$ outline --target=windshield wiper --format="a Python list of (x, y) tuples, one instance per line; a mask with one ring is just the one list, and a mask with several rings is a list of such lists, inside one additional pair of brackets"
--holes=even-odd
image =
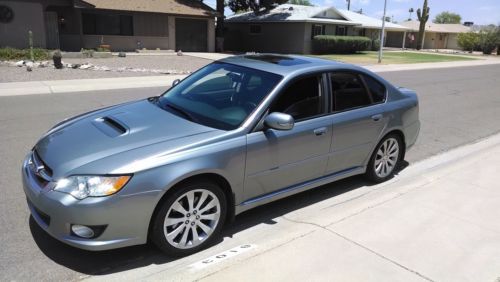
[(164, 105), (172, 109), (186, 117), (189, 120), (193, 122), (197, 120), (188, 112), (173, 104), (169, 103), (164, 103)]

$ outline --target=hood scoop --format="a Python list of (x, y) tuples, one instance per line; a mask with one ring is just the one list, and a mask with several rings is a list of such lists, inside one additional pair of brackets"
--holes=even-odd
[(100, 117), (92, 121), (92, 124), (105, 134), (110, 137), (117, 137), (123, 135), (124, 135), (129, 132), (129, 129), (119, 120), (116, 117), (112, 116), (108, 116), (104, 117)]

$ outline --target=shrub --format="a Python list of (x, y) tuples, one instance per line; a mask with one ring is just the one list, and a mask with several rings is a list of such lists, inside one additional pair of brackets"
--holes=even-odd
[(494, 28), (486, 28), (480, 31), (479, 36), (479, 40), (481, 48), (483, 52), (483, 54), (491, 54), (495, 49), (500, 42), (500, 37), (496, 27), (492, 27)]
[[(0, 60), (29, 60), (30, 58), (30, 49), (19, 49), (7, 47), (5, 48), (0, 48)], [(33, 49), (34, 59), (37, 60), (46, 60), (49, 58), (49, 54), (48, 50), (39, 48), (35, 48)]]
[(480, 41), (480, 37), (478, 33), (472, 32), (468, 32), (466, 33), (462, 33), (458, 34), (457, 41), (458, 45), (462, 48), (462, 50), (471, 52), (478, 49), (478, 48)]
[(345, 53), (355, 53), (361, 51), (366, 51), (370, 48), (371, 44), (371, 39), (367, 37), (357, 36), (342, 36), (322, 35), (318, 35), (313, 38), (313, 51), (318, 54)]
[(380, 47), (380, 39), (373, 39), (371, 42), (371, 51), (378, 51)]

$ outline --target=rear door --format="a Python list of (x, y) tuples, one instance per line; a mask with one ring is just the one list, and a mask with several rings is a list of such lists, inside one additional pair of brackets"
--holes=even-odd
[(332, 106), (333, 110), (332, 121), (332, 144), (329, 158), (326, 173), (330, 174), (349, 169), (363, 166), (366, 160), (370, 157), (371, 151), (375, 145), (388, 121), (388, 117), (384, 112), (384, 104), (386, 95), (385, 91), (385, 87), (374, 78), (357, 72), (351, 71), (339, 72), (330, 72), (329, 79), (332, 97)]

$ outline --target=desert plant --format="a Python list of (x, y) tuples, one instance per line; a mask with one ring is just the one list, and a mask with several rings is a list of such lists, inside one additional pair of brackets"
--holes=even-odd
[(479, 43), (481, 47), (483, 54), (491, 54), (495, 49), (500, 42), (499, 33), (497, 29), (499, 28), (495, 27), (488, 27), (483, 29), (482, 29), (479, 34)]
[(313, 51), (318, 54), (345, 53), (354, 53), (369, 50), (372, 41), (370, 38), (361, 36), (344, 36), (322, 35), (318, 35), (313, 38)]
[(466, 33), (462, 33), (458, 34), (457, 41), (458, 45), (462, 48), (462, 50), (471, 52), (477, 49), (480, 43), (480, 36), (478, 33), (472, 32), (468, 32)]
[(429, 18), (429, 13), (430, 9), (427, 4), (427, 0), (424, 0), (423, 8), (421, 9), (417, 9), (417, 16), (420, 23), (419, 26), (419, 30), (417, 42), (417, 50), (419, 50), (422, 48), (425, 30), (425, 25)]

